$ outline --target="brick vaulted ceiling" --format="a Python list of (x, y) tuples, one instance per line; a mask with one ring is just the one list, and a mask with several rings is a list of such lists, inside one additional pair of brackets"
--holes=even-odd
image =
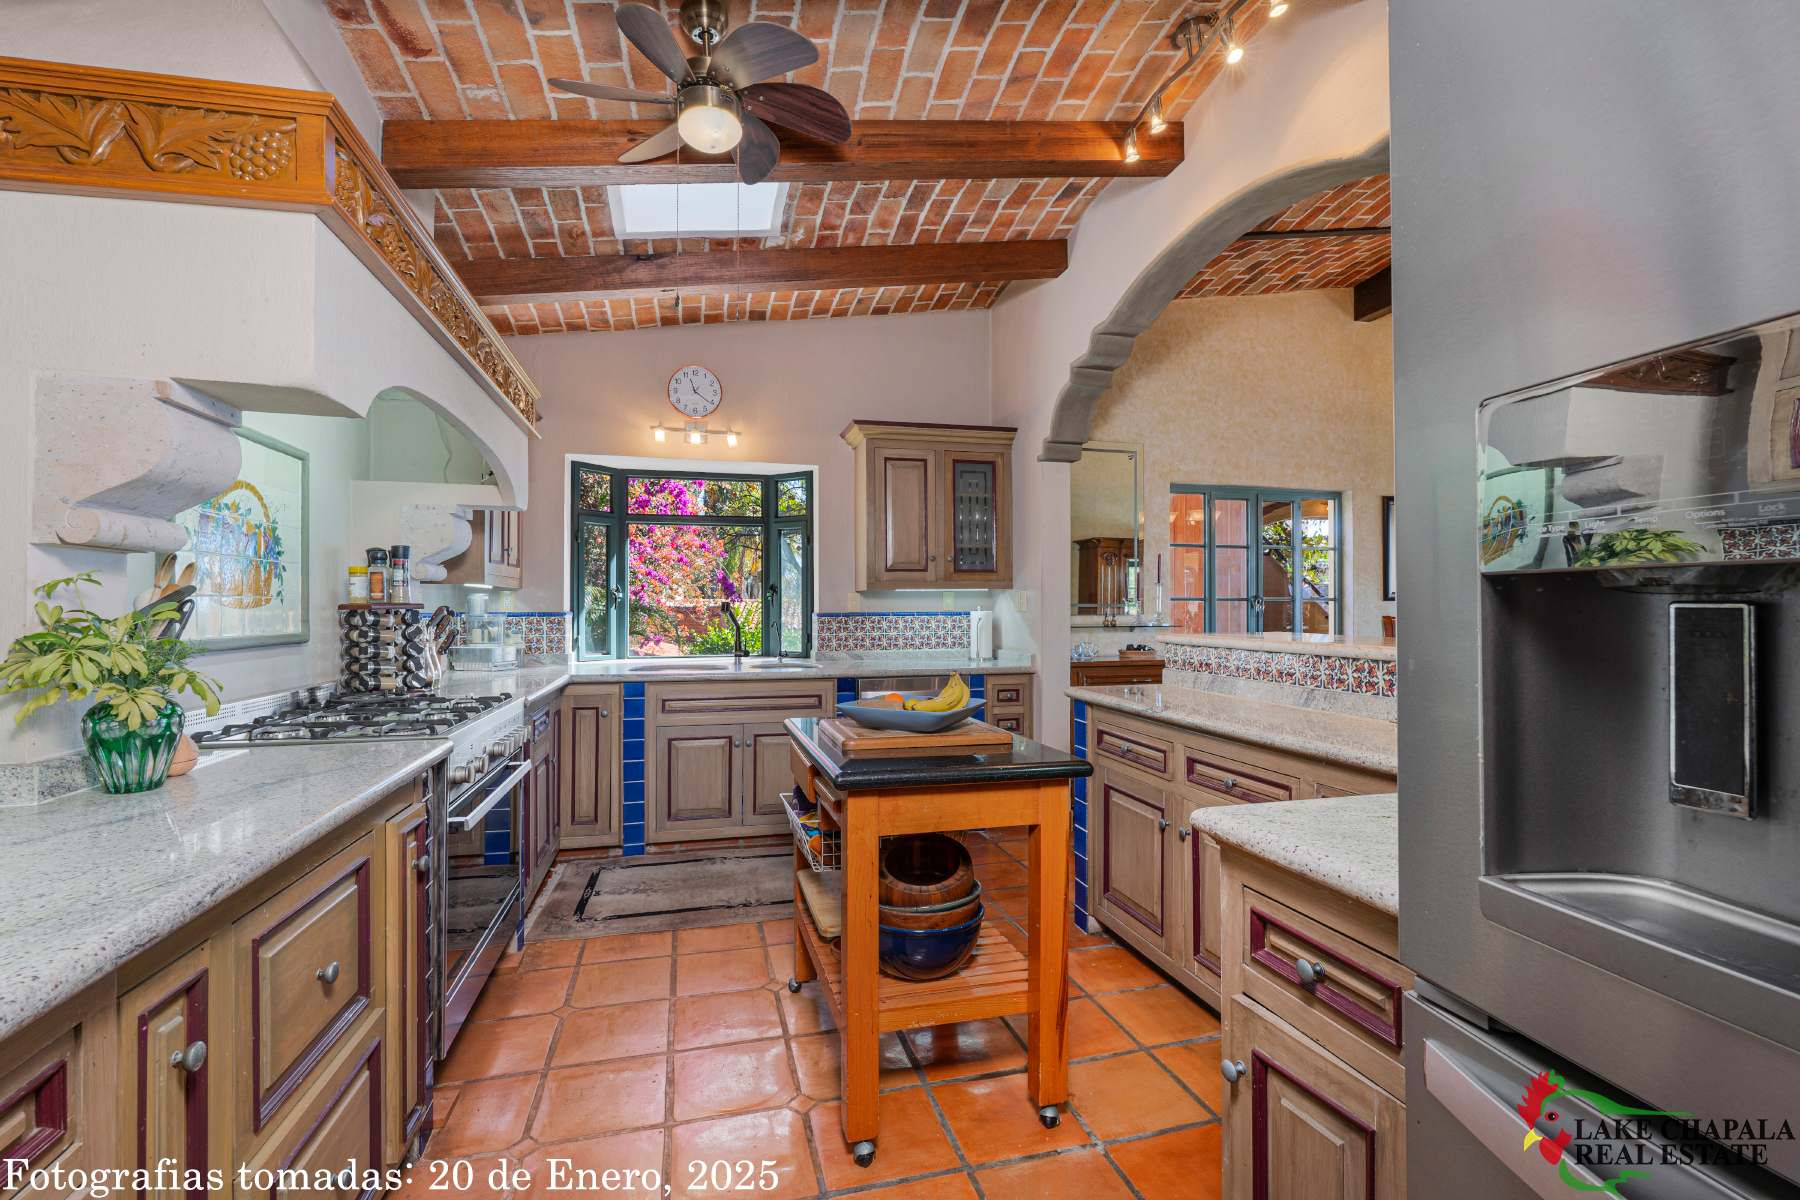
[[(1234, 243), (1199, 272), (1178, 297), (1263, 295), (1289, 291), (1354, 287), (1390, 265), (1391, 237), (1385, 232), (1364, 235), (1284, 239), (1242, 239)], [(1253, 233), (1387, 228), (1390, 217), (1389, 176), (1380, 175), (1344, 184), (1296, 203), (1258, 226)]]
[[(856, 120), (1129, 120), (1179, 58), (1167, 36), (1182, 18), (1213, 5), (1172, 0), (728, 0), (732, 28), (752, 20), (793, 26), (817, 45), (821, 61), (788, 79), (829, 89)], [(612, 0), (325, 0), (387, 120), (659, 119), (661, 110), (563, 95), (546, 86), (552, 76), (664, 92), (667, 80), (618, 35)], [(783, 237), (739, 242), (741, 249), (874, 246), (924, 243), (1066, 239), (1107, 179), (1101, 178), (854, 181), (791, 184)], [(484, 309), (501, 332), (514, 334), (988, 307), (1004, 283), (959, 284), (673, 297), (655, 296), (488, 306)], [(603, 187), (442, 188), (435, 192), (435, 241), (451, 261), (669, 253), (674, 240), (630, 241), (614, 236)], [(1224, 66), (1216, 52), (1165, 94), (1165, 111), (1176, 121)], [(1255, 5), (1237, 18), (1237, 40), (1247, 42), (1264, 21), (1265, 6)], [(733, 239), (683, 239), (682, 253), (733, 249)], [(679, 0), (661, 5), (672, 26)]]

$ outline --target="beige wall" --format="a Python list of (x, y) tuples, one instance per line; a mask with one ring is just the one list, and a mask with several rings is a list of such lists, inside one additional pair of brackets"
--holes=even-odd
[(1391, 318), (1365, 323), (1352, 321), (1348, 289), (1175, 301), (1136, 342), (1133, 352), (1096, 410), (1092, 433), (1094, 441), (1140, 443), (1144, 448), (1145, 568), (1146, 596), (1154, 585), (1156, 556), (1162, 554), (1168, 579), (1168, 499), (1170, 482), (1337, 491), (1344, 495), (1348, 632), (1379, 636), (1381, 615), (1395, 610), (1381, 600), (1381, 497), (1393, 494)]
[[(507, 340), (543, 393), (538, 439), (530, 445), (530, 475), (538, 487), (524, 520), (524, 586), (514, 598), (515, 610), (562, 611), (567, 601), (567, 454), (692, 460), (697, 468), (730, 469), (734, 463), (775, 463), (817, 467), (820, 491), (815, 526), (817, 608), (842, 612), (853, 584), (852, 452), (838, 435), (853, 418), (979, 424), (990, 422), (988, 314), (984, 311), (783, 322), (740, 323), (621, 332), (547, 334)], [(720, 377), (724, 399), (707, 424), (741, 431), (736, 449), (716, 437), (704, 446), (689, 446), (674, 437), (657, 444), (649, 429), (658, 422), (680, 429), (683, 418), (667, 401), (667, 379), (676, 369), (691, 362), (705, 365)], [(911, 593), (920, 608), (940, 608), (941, 595)]]

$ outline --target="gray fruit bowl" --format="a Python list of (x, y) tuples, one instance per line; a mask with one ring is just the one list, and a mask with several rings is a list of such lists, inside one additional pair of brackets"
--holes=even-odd
[(837, 706), (840, 712), (866, 727), (921, 733), (940, 732), (976, 715), (985, 707), (985, 701), (975, 701), (960, 710), (940, 712), (873, 707), (859, 703), (842, 703)]

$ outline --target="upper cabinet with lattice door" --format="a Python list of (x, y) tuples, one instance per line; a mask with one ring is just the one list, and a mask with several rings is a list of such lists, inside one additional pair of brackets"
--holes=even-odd
[(982, 589), (1012, 588), (1011, 459), (1015, 428), (853, 420), (841, 436), (855, 451), (856, 586), (859, 591), (935, 586)]

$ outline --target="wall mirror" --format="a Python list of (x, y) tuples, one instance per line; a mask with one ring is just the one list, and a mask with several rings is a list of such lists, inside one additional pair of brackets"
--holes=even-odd
[(1142, 446), (1133, 444), (1091, 443), (1084, 446), (1082, 459), (1071, 465), (1071, 613), (1076, 616), (1101, 619), (1135, 613), (1139, 609), (1142, 536)]

